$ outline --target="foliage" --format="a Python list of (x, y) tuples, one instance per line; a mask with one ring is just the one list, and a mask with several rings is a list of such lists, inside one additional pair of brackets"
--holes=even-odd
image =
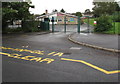
[(60, 11), (60, 12), (65, 13), (65, 10), (62, 8)]
[(54, 12), (58, 12), (58, 10), (56, 9), (54, 10), (52, 11)]
[[(115, 28), (114, 26), (114, 22), (112, 21), (112, 26), (113, 24), (112, 28), (107, 31), (102, 32), (102, 33), (111, 34), (115, 34), (113, 33), (117, 34), (120, 34), (120, 29), (119, 25), (120, 27), (120, 22), (115, 22)], [(96, 18), (91, 18), (89, 24), (93, 26), (95, 26), (94, 21), (96, 21)], [(87, 19), (83, 19), (85, 20), (83, 21), (87, 23)], [(111, 17), (112, 20), (112, 17), (113, 16), (108, 16)]]
[(102, 32), (110, 30), (112, 27), (112, 21), (110, 17), (106, 15), (102, 15), (102, 16), (96, 19), (97, 23), (97, 24), (94, 30), (96, 32)]
[[(120, 22), (115, 22), (115, 27), (113, 26), (114, 27), (109, 30), (104, 32), (102, 33), (111, 34), (119, 34), (120, 36)], [(114, 26), (114, 23), (113, 24)]]
[(29, 9), (31, 6), (26, 2), (3, 2), (2, 5), (2, 26), (3, 32), (5, 30), (8, 24), (8, 22), (12, 22), (11, 23), (15, 20), (25, 20), (31, 18), (31, 13), (30, 15)]
[(113, 21), (116, 22), (120, 22), (120, 12), (115, 12), (112, 16)]
[[(89, 24), (93, 26), (95, 26), (94, 21), (96, 21), (96, 19), (94, 18), (90, 18), (89, 20)], [(84, 19), (84, 22), (88, 24), (88, 19), (86, 19), (88, 18)]]
[(23, 29), (19, 27), (17, 28), (12, 28), (14, 29), (10, 28), (7, 28), (6, 31), (1, 32), (3, 33), (7, 33), (10, 32), (8, 33), (17, 32), (21, 32), (19, 31), (24, 32), (21, 30)]
[(82, 13), (80, 12), (76, 12), (75, 15), (78, 16), (82, 17)]
[(39, 24), (40, 26), (40, 22), (38, 21), (23, 21), (22, 24), (22, 30), (25, 32), (34, 32), (39, 31), (38, 26)]
[(91, 14), (91, 13), (90, 9), (86, 9), (84, 13), (87, 14)]
[(110, 2), (112, 3), (108, 2), (94, 2), (94, 6), (95, 5), (93, 9), (93, 13), (95, 17), (99, 17), (104, 14), (112, 15), (115, 11), (120, 11), (120, 7), (118, 6), (117, 2)]

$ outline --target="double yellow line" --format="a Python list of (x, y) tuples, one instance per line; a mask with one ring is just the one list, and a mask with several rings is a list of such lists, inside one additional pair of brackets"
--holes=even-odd
[(78, 62), (82, 63), (93, 68), (102, 72), (106, 74), (111, 74), (120, 73), (120, 70), (111, 71), (107, 71), (107, 70), (101, 68), (89, 63), (82, 60), (69, 59), (65, 58), (61, 58), (61, 60), (67, 61)]

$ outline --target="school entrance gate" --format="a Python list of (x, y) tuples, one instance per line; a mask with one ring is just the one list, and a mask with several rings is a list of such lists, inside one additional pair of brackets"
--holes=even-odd
[[(60, 18), (57, 18), (57, 24), (56, 22), (56, 18), (54, 17), (52, 17), (50, 21), (51, 21), (50, 28), (51, 31), (54, 32), (58, 31), (59, 33), (59, 31), (62, 32), (76, 32), (80, 33), (80, 17), (77, 17), (73, 20), (73, 18), (69, 17), (69, 18), (66, 16), (60, 20)], [(71, 22), (72, 20), (74, 21), (76, 22)], [(75, 19), (76, 19), (76, 20), (75, 21)], [(71, 20), (71, 21), (70, 22), (70, 20)]]
[[(46, 31), (59, 32), (76, 32), (80, 33), (81, 29), (80, 28), (82, 17), (78, 16), (68, 16), (64, 15), (66, 16), (57, 16), (57, 19), (55, 16), (44, 18), (44, 21), (41, 22), (41, 26), (42, 30)], [(89, 32), (89, 16), (88, 18), (88, 34)]]

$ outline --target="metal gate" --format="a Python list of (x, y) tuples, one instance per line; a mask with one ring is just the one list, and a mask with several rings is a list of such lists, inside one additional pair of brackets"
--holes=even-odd
[(80, 33), (80, 23), (81, 23), (80, 19), (81, 21), (80, 16), (76, 17), (77, 21), (77, 24), (68, 24), (68, 21), (67, 16), (64, 16), (64, 20), (62, 24), (57, 24), (56, 22), (57, 20), (53, 17), (52, 16), (51, 23), (52, 21), (51, 27), (51, 31), (54, 32), (58, 31), (63, 32), (71, 32), (69, 31), (73, 32), (77, 32)]

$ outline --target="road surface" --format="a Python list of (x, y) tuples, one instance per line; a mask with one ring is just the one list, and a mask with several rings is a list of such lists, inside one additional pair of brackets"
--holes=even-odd
[[(3, 82), (118, 82), (118, 54), (116, 53), (109, 52), (95, 49), (83, 46), (78, 45), (71, 42), (67, 38), (69, 34), (73, 33), (73, 31), (69, 31), (65, 33), (62, 31), (63, 32), (58, 32), (41, 35), (37, 33), (32, 34), (32, 33), (21, 34), (17, 34), (3, 35), (2, 43), (3, 41), (3, 43), (1, 47), (2, 48), (2, 52), (0, 52), (3, 56)], [(58, 29), (59, 27), (55, 29), (57, 30)]]

